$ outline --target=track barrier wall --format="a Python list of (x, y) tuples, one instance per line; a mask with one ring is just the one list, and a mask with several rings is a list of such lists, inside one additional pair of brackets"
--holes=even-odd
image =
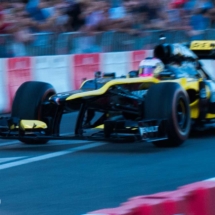
[(53, 85), (57, 92), (64, 92), (76, 89), (79, 89), (82, 82), (86, 79), (93, 79), (95, 71), (101, 71), (104, 73), (116, 73), (116, 77), (126, 76), (130, 70), (138, 69), (138, 65), (143, 58), (152, 54), (152, 50), (145, 50), (143, 51), (120, 52), (108, 53), (77, 54), (75, 55), (58, 55), (31, 57), (21, 57), (4, 59), (0, 59), (0, 114), (10, 112), (15, 92), (22, 83), (28, 81), (42, 81), (47, 82)]
[(204, 181), (195, 183), (180, 187), (174, 191), (159, 193), (150, 195), (140, 196), (135, 197), (130, 199), (126, 202), (121, 204), (119, 207), (99, 210), (87, 213), (90, 215), (215, 215), (215, 179), (210, 181)]
[(9, 105), (6, 110), (10, 110), (15, 93), (20, 85), (24, 82), (33, 80), (32, 73), (33, 70), (32, 59), (31, 57), (20, 57), (16, 58), (10, 58), (5, 60), (6, 67), (6, 71), (7, 89), (7, 96), (9, 100)]
[(1, 76), (0, 81), (0, 113), (3, 113), (8, 111), (7, 109), (9, 105), (9, 101), (8, 92), (7, 87), (8, 89), (8, 84), (7, 84), (8, 82), (6, 78), (6, 70), (5, 65), (6, 67), (5, 60), (6, 59), (0, 59), (0, 78)]
[(129, 52), (129, 56), (130, 54), (129, 58), (131, 61), (129, 62), (130, 70), (130, 71), (132, 70), (136, 70), (138, 68), (140, 61), (147, 57), (152, 57), (153, 55), (152, 50), (141, 50), (137, 51)]
[(70, 59), (68, 55), (58, 55), (54, 56), (50, 56), (36, 57), (32, 58), (33, 64), (33, 79), (37, 81), (42, 81), (47, 82), (53, 85), (55, 88), (57, 92), (63, 92), (68, 91), (74, 88), (73, 83), (69, 82), (70, 78), (70, 69), (69, 67), (70, 63), (69, 61)]
[(87, 79), (91, 79), (94, 78), (94, 72), (102, 70), (101, 63), (101, 54), (100, 54), (94, 53), (96, 54), (82, 54), (74, 55), (71, 57), (71, 61), (73, 65), (71, 68), (71, 76), (74, 78), (70, 81), (74, 83), (74, 88), (77, 89), (78, 89), (83, 81), (83, 80)]
[(116, 77), (126, 76), (129, 71), (130, 64), (131, 62), (129, 52), (114, 52), (112, 53), (106, 53), (102, 54), (102, 72), (107, 73), (114, 72), (116, 73)]
[[(0, 114), (10, 112), (15, 92), (22, 83), (28, 81), (42, 81), (50, 83), (53, 85), (57, 92), (64, 92), (76, 89), (78, 90), (82, 82), (86, 79), (93, 79), (95, 71), (101, 71), (104, 73), (115, 73), (117, 77), (126, 76), (130, 70), (138, 70), (138, 66), (141, 60), (147, 57), (152, 57), (152, 50), (136, 50), (138, 51), (123, 52), (101, 53), (66, 55), (58, 55), (31, 57), (23, 57), (0, 59)], [(215, 80), (215, 75), (214, 71), (215, 63), (213, 60), (201, 60), (204, 67)]]

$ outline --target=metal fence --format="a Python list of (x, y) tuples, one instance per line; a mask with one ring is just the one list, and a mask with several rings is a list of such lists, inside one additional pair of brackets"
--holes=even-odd
[(159, 37), (161, 35), (165, 35), (166, 41), (171, 43), (176, 42), (182, 43), (187, 42), (194, 40), (211, 40), (215, 39), (215, 29), (208, 29), (204, 31), (200, 31), (194, 36), (189, 35), (186, 31), (177, 31), (179, 30), (171, 31), (145, 31), (140, 34), (133, 35), (126, 33), (114, 32), (112, 31), (100, 33), (94, 33), (90, 35), (85, 34), (77, 32), (64, 33), (60, 34), (48, 33), (44, 33), (34, 34), (34, 38), (32, 42), (26, 43), (21, 43), (15, 40), (12, 35), (0, 35), (0, 57), (3, 58), (21, 56), (37, 56), (63, 54), (75, 54), (86, 53), (107, 52), (111, 52), (130, 51), (135, 50), (150, 49), (154, 47), (154, 45), (158, 43)]

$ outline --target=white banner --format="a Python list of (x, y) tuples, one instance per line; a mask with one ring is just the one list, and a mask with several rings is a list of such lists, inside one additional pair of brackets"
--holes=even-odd
[(129, 52), (118, 52), (114, 53), (106, 53), (102, 54), (102, 62), (101, 71), (104, 73), (116, 73), (116, 77), (125, 76), (126, 76), (129, 71), (130, 66), (129, 65), (129, 61), (130, 63), (129, 56), (130, 58)]
[(1, 76), (0, 81), (0, 113), (4, 113), (8, 111), (9, 99), (9, 97), (7, 85), (8, 81), (7, 83), (6, 66), (6, 60), (4, 59), (0, 59), (0, 78)]
[(34, 60), (34, 80), (39, 81), (47, 82), (53, 85), (57, 92), (63, 92), (71, 90), (73, 87), (70, 76), (69, 67), (70, 69), (69, 62), (69, 56), (67, 55), (58, 55), (54, 56), (43, 56), (35, 57)]

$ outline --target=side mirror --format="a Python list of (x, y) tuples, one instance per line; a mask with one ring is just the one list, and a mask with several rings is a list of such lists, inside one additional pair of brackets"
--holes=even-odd
[(102, 76), (102, 75), (101, 71), (98, 71), (94, 73), (95, 80), (96, 79), (103, 77)]
[(134, 78), (139, 76), (139, 71), (135, 70), (134, 71), (130, 71), (128, 74), (129, 79), (130, 78)]

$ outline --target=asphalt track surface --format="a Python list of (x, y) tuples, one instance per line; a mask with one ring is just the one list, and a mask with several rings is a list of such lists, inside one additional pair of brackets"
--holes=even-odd
[[(56, 215), (61, 214), (82, 215), (90, 211), (105, 208), (117, 206), (131, 197), (146, 194), (150, 194), (163, 191), (173, 190), (180, 186), (190, 183), (211, 178), (215, 176), (215, 129), (214, 132), (200, 132), (193, 134), (185, 144), (178, 148), (164, 148), (166, 149), (155, 148), (151, 143), (137, 143), (115, 144), (100, 142), (95, 143), (83, 141), (51, 141), (46, 145), (25, 145), (17, 141), (0, 140), (0, 215)], [(66, 116), (63, 120), (62, 132), (67, 134), (74, 126), (74, 122), (76, 118), (76, 114), (71, 114)]]

